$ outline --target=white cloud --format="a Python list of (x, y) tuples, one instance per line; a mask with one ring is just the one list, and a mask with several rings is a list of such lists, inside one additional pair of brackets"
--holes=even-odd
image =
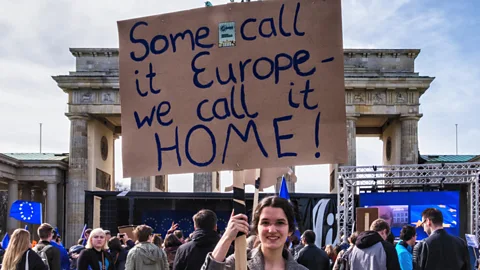
[[(38, 148), (38, 123), (44, 122), (44, 151), (57, 152), (69, 152), (69, 121), (64, 115), (66, 108), (67, 97), (49, 76), (65, 74), (74, 69), (74, 57), (69, 53), (68, 47), (118, 47), (116, 21), (131, 18), (200, 7), (204, 5), (202, 0), (155, 1), (151, 0), (124, 1), (102, 0), (71, 1), (65, 0), (44, 0), (36, 1), (19, 0), (2, 2), (3, 13), (0, 19), (0, 83), (0, 152), (36, 152)], [(454, 124), (459, 123), (460, 153), (480, 153), (478, 109), (480, 102), (477, 96), (480, 83), (479, 52), (464, 53), (463, 39), (478, 38), (473, 35), (460, 39), (453, 34), (456, 29), (475, 24), (475, 18), (458, 16), (454, 13), (436, 6), (425, 6), (424, 1), (402, 0), (342, 0), (343, 16), (344, 42), (346, 48), (419, 48), (423, 50), (416, 61), (416, 69), (420, 74), (437, 77), (431, 87), (421, 99), (424, 116), (419, 123), (419, 140), (421, 153), (454, 153)], [(328, 192), (328, 169), (324, 166), (298, 168), (299, 181), (296, 191)], [(377, 164), (381, 162), (382, 142), (376, 139), (364, 139), (357, 139), (357, 160), (359, 165)], [(191, 191), (192, 184), (191, 175), (177, 175), (175, 182), (171, 181), (170, 188), (174, 191)], [(121, 176), (119, 161), (120, 147), (117, 146), (117, 177)], [(215, 5), (228, 2), (227, 0), (210, 1)], [(229, 179), (228, 172), (224, 172), (225, 179)]]

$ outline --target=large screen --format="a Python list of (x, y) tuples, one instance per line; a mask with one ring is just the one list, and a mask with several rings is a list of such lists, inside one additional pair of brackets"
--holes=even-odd
[[(360, 193), (360, 207), (374, 207), (379, 209), (379, 217), (386, 220), (390, 224), (395, 237), (399, 237), (402, 226), (408, 224), (415, 226), (421, 223), (421, 212), (427, 208), (436, 208), (442, 212), (444, 220), (444, 228), (451, 234), (459, 236), (459, 219), (460, 215), (459, 210), (459, 192), (455, 191), (443, 191), (439, 192), (399, 192), (377, 193)], [(417, 230), (417, 239), (420, 240), (428, 236), (420, 226)]]

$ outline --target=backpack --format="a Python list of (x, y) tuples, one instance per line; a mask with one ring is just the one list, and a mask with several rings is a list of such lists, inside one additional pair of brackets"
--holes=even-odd
[(349, 259), (349, 257), (353, 249), (353, 247), (344, 251), (342, 255), (338, 257), (336, 261), (336, 265), (338, 265), (338, 270), (350, 270)]
[(51, 270), (50, 269), (48, 261), (48, 258), (46, 252), (48, 250), (54, 246), (50, 245), (46, 245), (44, 248), (38, 251), (37, 252), (37, 253), (40, 257), (45, 265), (47, 270)]

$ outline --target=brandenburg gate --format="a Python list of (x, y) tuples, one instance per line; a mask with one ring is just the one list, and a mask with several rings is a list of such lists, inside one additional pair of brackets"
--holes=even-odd
[[(94, 49), (88, 48), (76, 49), (69, 49), (76, 59), (76, 70), (66, 75), (52, 76), (58, 85), (68, 96), (68, 111), (65, 115), (71, 120), (70, 148), (66, 202), (67, 207), (66, 216), (67, 221), (65, 238), (67, 245), (72, 245), (77, 239), (84, 225), (85, 209), (85, 190), (113, 190), (115, 185), (114, 150), (114, 142), (121, 134), (121, 115), (118, 74), (119, 70), (118, 49), (102, 48)], [(420, 75), (415, 71), (414, 63), (421, 50), (413, 49), (344, 49), (345, 79), (345, 93), (347, 120), (348, 165), (356, 165), (356, 136), (379, 137), (383, 142), (383, 161), (384, 165), (403, 164), (416, 164), (418, 160), (418, 122), (422, 116), (419, 110), (421, 96), (429, 87), (434, 78)], [(139, 178), (131, 178), (131, 190), (140, 191), (168, 191), (168, 176), (147, 176)], [(220, 191), (220, 180), (218, 171), (194, 174), (194, 192), (211, 192)], [(294, 183), (289, 183), (290, 190), (294, 192)], [(100, 198), (93, 207), (100, 207)], [(94, 223), (99, 222), (99, 218), (94, 218)]]

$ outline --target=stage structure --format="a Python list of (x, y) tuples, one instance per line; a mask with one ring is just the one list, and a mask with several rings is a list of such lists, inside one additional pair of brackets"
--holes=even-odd
[(386, 166), (340, 166), (336, 177), (338, 189), (337, 190), (338, 210), (337, 214), (338, 232), (339, 240), (344, 239), (351, 234), (354, 221), (357, 189), (362, 188), (369, 188), (372, 190), (383, 190), (387, 192), (395, 191), (406, 187), (419, 188), (436, 188), (440, 190), (446, 185), (456, 184), (469, 185), (468, 195), (470, 203), (469, 207), (470, 209), (469, 218), (470, 222), (469, 230), (479, 238), (480, 234), (480, 163), (433, 164), (398, 165)]

